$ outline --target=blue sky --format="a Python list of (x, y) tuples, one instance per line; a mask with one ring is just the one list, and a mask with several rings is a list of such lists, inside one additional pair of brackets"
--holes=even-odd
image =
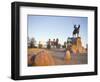
[(87, 34), (88, 28), (87, 29), (88, 24), (88, 18), (86, 17), (80, 17), (64, 16), (50, 16), (34, 15), (28, 15), (28, 34), (29, 38), (30, 38), (34, 37), (36, 39), (37, 43), (40, 41), (46, 42), (47, 40), (48, 42), (49, 37), (52, 41), (55, 37), (55, 39), (58, 38), (59, 38), (60, 43), (61, 43), (62, 45), (65, 40), (66, 42), (68, 37), (72, 37), (72, 33), (74, 29), (73, 27), (75, 23), (76, 25), (80, 24), (80, 35), (82, 39), (84, 47), (85, 45), (88, 41), (87, 42), (88, 38), (88, 35), (87, 37), (88, 33)]

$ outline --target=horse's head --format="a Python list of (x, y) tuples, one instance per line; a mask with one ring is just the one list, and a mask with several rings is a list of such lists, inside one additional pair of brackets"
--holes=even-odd
[(81, 28), (80, 27), (80, 25), (76, 26), (75, 24), (74, 26), (74, 30)]
[(75, 23), (74, 28), (74, 30), (77, 28)]
[(78, 25), (77, 29), (79, 30), (80, 29), (80, 25)]

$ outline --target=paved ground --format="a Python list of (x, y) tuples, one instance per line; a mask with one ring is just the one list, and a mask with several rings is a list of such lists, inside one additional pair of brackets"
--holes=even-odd
[(73, 64), (87, 64), (87, 54), (86, 53), (82, 54), (76, 54), (78, 55), (71, 54), (71, 60), (67, 61), (65, 59), (65, 50), (63, 49), (51, 49), (47, 51), (51, 54), (52, 54), (53, 58), (54, 57), (56, 65), (60, 65)]
[[(63, 49), (58, 49), (54, 48), (56, 49), (42, 49), (43, 50), (45, 50), (50, 54), (53, 56), (55, 63), (55, 65), (69, 65), (82, 64), (87, 64), (88, 63), (87, 61), (88, 57), (87, 59), (87, 54), (86, 53), (82, 54), (76, 54), (78, 55), (71, 54), (71, 59), (68, 61), (65, 60), (65, 50)], [(36, 50), (38, 49), (34, 50), (34, 49), (30, 51), (27, 53), (33, 54), (39, 52), (37, 51), (41, 51), (42, 50), (41, 49), (40, 49)]]

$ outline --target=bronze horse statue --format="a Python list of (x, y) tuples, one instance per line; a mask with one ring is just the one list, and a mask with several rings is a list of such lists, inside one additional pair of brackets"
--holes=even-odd
[(77, 33), (77, 38), (79, 35), (80, 25), (76, 26), (75, 24), (74, 27), (73, 35), (74, 37)]

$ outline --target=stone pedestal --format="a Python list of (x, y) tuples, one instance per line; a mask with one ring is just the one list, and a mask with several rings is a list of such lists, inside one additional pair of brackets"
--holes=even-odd
[[(82, 45), (81, 37), (74, 37), (70, 38), (72, 40), (70, 41), (72, 48), (71, 46), (71, 51), (75, 53), (86, 53), (86, 50)], [(69, 43), (66, 44), (69, 45)], [(69, 39), (69, 38), (68, 37), (68, 39)]]

